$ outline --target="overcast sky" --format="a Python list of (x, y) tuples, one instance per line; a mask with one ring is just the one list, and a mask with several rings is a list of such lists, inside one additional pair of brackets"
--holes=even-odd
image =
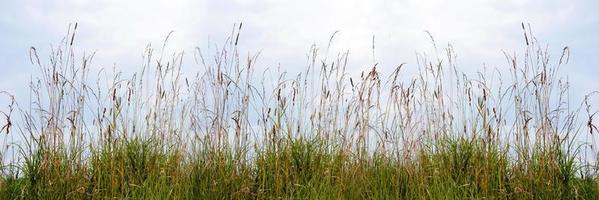
[[(350, 69), (358, 71), (371, 64), (372, 56), (371, 52), (372, 36), (375, 35), (376, 59), (384, 69), (390, 69), (405, 61), (409, 67), (415, 67), (415, 52), (427, 50), (431, 46), (425, 31), (430, 31), (439, 45), (453, 44), (458, 54), (461, 67), (465, 70), (480, 69), (483, 63), (492, 67), (506, 67), (501, 50), (510, 52), (521, 50), (524, 45), (520, 22), (529, 23), (538, 39), (548, 46), (554, 57), (558, 57), (561, 49), (566, 45), (571, 48), (571, 63), (562, 70), (562, 75), (570, 77), (574, 94), (582, 95), (594, 89), (599, 89), (597, 78), (599, 74), (599, 15), (596, 10), (599, 6), (596, 0), (492, 0), (463, 1), (423, 0), (367, 1), (343, 0), (325, 1), (313, 0), (291, 1), (262, 1), (240, 0), (235, 1), (169, 0), (162, 1), (148, 0), (114, 0), (92, 1), (62, 0), (21, 0), (0, 2), (0, 88), (21, 96), (35, 68), (29, 64), (28, 50), (31, 45), (46, 53), (52, 44), (56, 44), (65, 35), (69, 22), (79, 22), (76, 44), (80, 51), (97, 51), (94, 67), (139, 68), (144, 47), (149, 43), (158, 46), (171, 29), (175, 31), (170, 44), (173, 50), (192, 52), (195, 46), (205, 47), (209, 42), (222, 43), (234, 24), (240, 22), (244, 24), (240, 41), (242, 52), (263, 52), (259, 64), (263, 67), (273, 67), (279, 64), (285, 70), (304, 66), (305, 56), (311, 44), (315, 43), (323, 47), (334, 32), (340, 31), (334, 43), (338, 50), (350, 50)], [(193, 63), (184, 63), (185, 70), (195, 71)]]

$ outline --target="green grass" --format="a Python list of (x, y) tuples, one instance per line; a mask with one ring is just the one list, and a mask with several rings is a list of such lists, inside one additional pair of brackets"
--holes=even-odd
[(576, 177), (574, 169), (564, 169), (553, 154), (539, 152), (529, 160), (521, 162), (509, 161), (508, 153), (495, 146), (486, 146), (479, 141), (457, 140), (445, 140), (437, 152), (424, 150), (418, 153), (416, 158), (409, 160), (400, 160), (380, 154), (362, 158), (357, 158), (339, 149), (331, 149), (315, 141), (305, 140), (295, 140), (281, 146), (279, 150), (267, 148), (258, 152), (254, 160), (239, 161), (226, 152), (206, 153), (197, 157), (183, 157), (181, 152), (158, 150), (160, 146), (151, 141), (135, 139), (124, 143), (112, 150), (104, 149), (96, 151), (87, 165), (74, 167), (66, 163), (70, 158), (60, 155), (36, 155), (49, 162), (36, 167), (41, 170), (20, 177), (3, 177), (1, 196), (7, 199), (87, 199), (119, 198), (146, 199), (270, 199), (274, 198), (297, 199), (476, 199), (484, 198), (503, 199), (593, 199), (599, 195), (597, 179)]
[(432, 59), (419, 55), (419, 72), (410, 77), (401, 72), (402, 65), (389, 72), (382, 72), (380, 66), (374, 65), (358, 75), (346, 71), (348, 53), (332, 58), (318, 56), (316, 47), (311, 50), (305, 70), (289, 78), (283, 71), (269, 77), (254, 66), (257, 56), (244, 57), (237, 52), (237, 34), (208, 60), (199, 49), (193, 56), (203, 68), (195, 77), (181, 73), (182, 53), (167, 57), (148, 48), (140, 71), (128, 77), (119, 73), (94, 72), (89, 66), (94, 55), (78, 55), (74, 49), (72, 35), (65, 37), (60, 46), (52, 51), (48, 61), (41, 61), (36, 50), (32, 49), (32, 64), (40, 68), (39, 77), (30, 84), (32, 99), (23, 106), (15, 101), (3, 112), (9, 132), (4, 136), (8, 148), (1, 151), (0, 199), (599, 199), (599, 179), (596, 175), (597, 164), (586, 160), (592, 144), (581, 139), (595, 129), (589, 95), (579, 107), (568, 100), (568, 83), (559, 78), (558, 69), (567, 62), (569, 52), (566, 47), (559, 60), (553, 61), (527, 31), (525, 53), (520, 57), (506, 55), (510, 69), (508, 74), (480, 74), (473, 79), (459, 73), (452, 47), (447, 47), (445, 56)]

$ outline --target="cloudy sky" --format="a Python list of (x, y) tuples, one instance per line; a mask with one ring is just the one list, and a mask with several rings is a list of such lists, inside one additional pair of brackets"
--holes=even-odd
[[(372, 58), (371, 47), (374, 34), (376, 49), (375, 58), (383, 68), (392, 68), (405, 61), (410, 67), (416, 67), (415, 52), (424, 51), (431, 46), (425, 31), (430, 31), (439, 45), (453, 44), (459, 56), (459, 63), (464, 70), (479, 69), (484, 64), (493, 67), (506, 67), (501, 50), (512, 52), (523, 49), (523, 40), (520, 22), (529, 23), (538, 39), (548, 46), (554, 56), (558, 57), (561, 49), (566, 45), (571, 48), (571, 63), (562, 70), (562, 75), (570, 77), (573, 93), (581, 95), (599, 87), (596, 77), (599, 73), (599, 17), (596, 11), (599, 6), (598, 0), (480, 0), (476, 1), (444, 0), (379, 0), (367, 1), (345, 0), (322, 1), (318, 0), (289, 1), (269, 0), (262, 1), (242, 0), (231, 1), (185, 0), (108, 0), (98, 1), (60, 0), (21, 0), (0, 2), (0, 89), (20, 95), (36, 68), (29, 63), (28, 50), (31, 45), (45, 53), (65, 35), (69, 22), (79, 22), (76, 44), (80, 51), (97, 51), (94, 67), (138, 68), (144, 48), (149, 42), (157, 47), (170, 31), (175, 31), (170, 44), (173, 50), (192, 52), (195, 46), (203, 47), (211, 43), (221, 43), (231, 30), (234, 23), (243, 22), (243, 27), (240, 45), (243, 52), (263, 51), (259, 64), (266, 68), (279, 65), (285, 70), (304, 66), (307, 51), (313, 42), (323, 47), (335, 31), (340, 31), (335, 40), (336, 49), (350, 51), (350, 69), (357, 71), (371, 64)], [(184, 70), (194, 71), (195, 64), (184, 64)]]

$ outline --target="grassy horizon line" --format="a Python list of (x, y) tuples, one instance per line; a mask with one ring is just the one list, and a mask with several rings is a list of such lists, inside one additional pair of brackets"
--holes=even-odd
[[(386, 75), (375, 63), (354, 77), (346, 69), (349, 53), (340, 53), (332, 58), (320, 55), (316, 45), (309, 50), (307, 66), (294, 76), (278, 70), (272, 77), (256, 70), (257, 55), (240, 56), (237, 47), (242, 24), (237, 26), (221, 48), (205, 51), (199, 48), (193, 53), (194, 61), (204, 68), (193, 76), (182, 72), (183, 53), (168, 54), (164, 49), (169, 38), (158, 52), (148, 46), (144, 53), (142, 68), (128, 77), (116, 70), (109, 76), (101, 70), (95, 74), (89, 69), (95, 54), (80, 54), (74, 49), (76, 23), (56, 49), (52, 49), (47, 60), (41, 59), (33, 46), (30, 52), (31, 64), (39, 68), (39, 77), (30, 82), (30, 102), (18, 102), (7, 92), (0, 93), (12, 100), (6, 110), (0, 110), (6, 122), (2, 127), (5, 148), (0, 151), (0, 199), (353, 199), (598, 199), (599, 190), (594, 134), (599, 131), (593, 118), (597, 112), (591, 106), (591, 98), (599, 92), (590, 92), (579, 105), (570, 101), (568, 80), (561, 79), (559, 69), (569, 61), (569, 50), (566, 46), (558, 59), (554, 59), (522, 23), (525, 42), (523, 55), (504, 54), (510, 70), (476, 74), (473, 79), (458, 69), (457, 57), (451, 45), (432, 56), (417, 55), (418, 73), (406, 78), (402, 64)], [(7, 154), (17, 154), (10, 161)]]

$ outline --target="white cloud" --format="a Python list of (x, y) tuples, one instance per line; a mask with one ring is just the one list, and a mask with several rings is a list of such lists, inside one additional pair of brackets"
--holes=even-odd
[[(430, 43), (424, 30), (431, 31), (440, 47), (450, 42), (456, 47), (460, 62), (465, 70), (478, 70), (484, 61), (493, 67), (504, 65), (501, 50), (516, 51), (522, 47), (523, 42), (520, 22), (529, 22), (542, 43), (547, 40), (555, 58), (564, 44), (572, 48), (572, 63), (562, 71), (569, 76), (572, 83), (572, 95), (577, 97), (597, 88), (598, 61), (595, 54), (599, 51), (599, 17), (596, 10), (599, 4), (592, 0), (481, 0), (477, 1), (455, 0), (374, 0), (370, 1), (350, 0), (323, 1), (319, 0), (289, 1), (269, 0), (263, 1), (241, 0), (231, 1), (209, 0), (114, 0), (92, 1), (66, 0), (22, 0), (2, 2), (0, 6), (0, 59), (3, 63), (0, 67), (0, 90), (8, 90), (24, 100), (28, 94), (23, 90), (35, 68), (29, 65), (27, 50), (32, 45), (47, 53), (49, 44), (57, 42), (66, 32), (68, 22), (79, 22), (77, 46), (88, 51), (99, 50), (95, 61), (96, 67), (110, 67), (114, 63), (123, 70), (138, 69), (143, 50), (147, 43), (159, 46), (169, 31), (175, 30), (170, 46), (176, 49), (191, 52), (195, 46), (205, 47), (209, 37), (213, 43), (222, 43), (235, 22), (244, 22), (241, 38), (242, 52), (263, 50), (260, 62), (265, 67), (273, 67), (279, 62), (285, 70), (295, 70), (305, 64), (305, 55), (310, 45), (315, 42), (324, 48), (330, 36), (336, 31), (340, 31), (335, 40), (335, 51), (350, 50), (350, 69), (356, 71), (371, 64), (371, 38), (376, 34), (376, 56), (382, 67), (392, 68), (404, 61), (415, 68), (414, 51), (430, 50)], [(191, 62), (186, 62), (188, 70), (195, 70)], [(6, 105), (5, 99), (0, 98), (0, 106)]]
[[(47, 48), (47, 44), (55, 42), (66, 32), (66, 25), (71, 22), (79, 21), (78, 44), (81, 49), (98, 50), (96, 65), (104, 67), (116, 62), (123, 70), (139, 63), (144, 46), (150, 42), (158, 46), (170, 30), (175, 30), (170, 47), (191, 52), (195, 46), (205, 47), (209, 37), (216, 43), (221, 43), (236, 22), (244, 22), (241, 39), (243, 50), (253, 52), (263, 50), (261, 63), (271, 67), (278, 63), (290, 70), (303, 64), (308, 47), (315, 41), (323, 48), (334, 31), (341, 31), (337, 36), (335, 50), (350, 50), (353, 70), (371, 64), (371, 37), (376, 34), (376, 54), (383, 67), (393, 67), (402, 62), (414, 63), (414, 52), (429, 49), (430, 43), (424, 31), (428, 30), (434, 35), (440, 47), (450, 42), (455, 46), (461, 61), (467, 69), (478, 69), (484, 61), (497, 66), (503, 64), (502, 50), (517, 50), (523, 45), (520, 22), (530, 22), (541, 41), (548, 37), (552, 49), (559, 50), (564, 43), (560, 40), (571, 41), (578, 30), (587, 33), (586, 38), (576, 38), (581, 45), (588, 41), (598, 42), (591, 33), (598, 33), (599, 30), (584, 28), (597, 23), (597, 16), (591, 8), (592, 1), (492, 0), (479, 1), (413, 0), (392, 1), (382, 0), (368, 1), (346, 0), (320, 1), (316, 0), (296, 1), (252, 1), (248, 0), (226, 1), (205, 1), (183, 0), (176, 1), (136, 0), (83, 1), (73, 0), (45, 1), (28, 0), (10, 3), (0, 11), (2, 27), (8, 34), (0, 40), (16, 40), (11, 45), (2, 49), (3, 54), (13, 48), (37, 45), (42, 49)], [(582, 51), (596, 51), (597, 47), (585, 46)], [(583, 77), (586, 73), (572, 74)], [(28, 62), (14, 61), (20, 65)], [(582, 66), (578, 70), (590, 70)]]

